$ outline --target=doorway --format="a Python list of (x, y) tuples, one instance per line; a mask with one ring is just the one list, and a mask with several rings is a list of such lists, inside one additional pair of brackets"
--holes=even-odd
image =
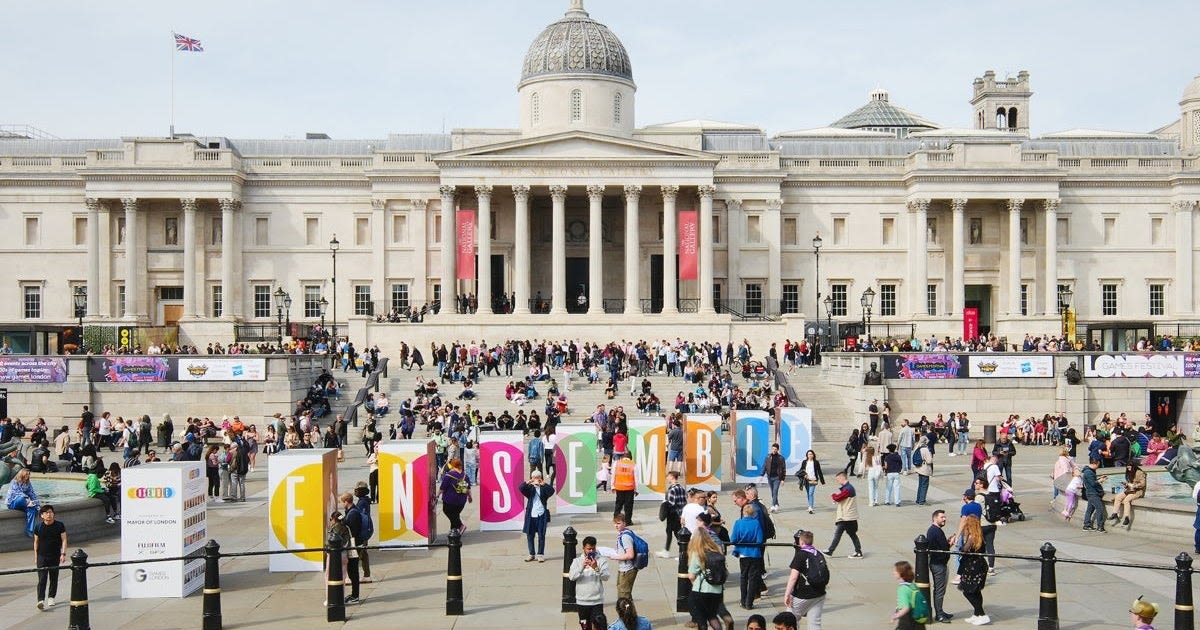
[(979, 315), (979, 329), (981, 334), (986, 335), (990, 333), (992, 325), (991, 285), (964, 285), (964, 300), (963, 307), (968, 308), (977, 308)]
[(1150, 390), (1149, 395), (1149, 412), (1155, 432), (1162, 436), (1166, 436), (1167, 430), (1177, 426), (1180, 410), (1184, 402), (1187, 391), (1160, 391)]
[[(664, 261), (662, 254), (652, 254), (650, 257), (650, 287), (651, 313), (662, 313), (664, 306), (664, 288), (665, 284)], [(679, 281), (675, 278), (676, 286), (676, 296), (679, 297)], [(676, 253), (676, 268), (678, 271), (678, 256)], [(720, 300), (715, 298), (715, 303), (719, 304)]]
[(588, 309), (588, 288), (590, 259), (584, 257), (567, 257), (566, 262), (566, 279), (567, 301), (566, 308), (569, 313), (585, 313)]

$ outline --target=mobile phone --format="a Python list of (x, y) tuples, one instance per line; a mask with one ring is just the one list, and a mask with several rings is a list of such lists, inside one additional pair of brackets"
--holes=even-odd
[(594, 551), (590, 552), (588, 552), (587, 557), (590, 560), (594, 560), (598, 557), (598, 553)]

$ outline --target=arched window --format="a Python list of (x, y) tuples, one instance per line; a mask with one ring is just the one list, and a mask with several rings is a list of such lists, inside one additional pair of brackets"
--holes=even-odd
[(540, 103), (540, 93), (534, 92), (531, 96), (531, 102), (530, 106), (531, 116), (531, 122), (533, 126), (539, 125), (541, 120)]
[(622, 96), (620, 92), (616, 92), (614, 95), (613, 104), (613, 124), (616, 125), (620, 124), (621, 120), (621, 116)]
[(1007, 111), (1002, 107), (997, 109), (996, 114), (996, 129), (1004, 129), (1008, 127), (1007, 120)]
[(573, 123), (582, 121), (583, 98), (581, 89), (573, 89), (570, 94), (570, 121)]
[(1017, 108), (1013, 107), (1008, 109), (1007, 117), (1008, 127), (1010, 131), (1015, 131), (1018, 127), (1018, 113)]

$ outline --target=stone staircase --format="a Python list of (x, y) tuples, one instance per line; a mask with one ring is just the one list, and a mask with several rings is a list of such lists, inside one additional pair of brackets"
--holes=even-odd
[(786, 375), (804, 406), (813, 409), (813, 424), (814, 442), (845, 442), (851, 430), (856, 426), (853, 413), (846, 407), (838, 390), (823, 381), (820, 368), (807, 367), (797, 369), (794, 373)]

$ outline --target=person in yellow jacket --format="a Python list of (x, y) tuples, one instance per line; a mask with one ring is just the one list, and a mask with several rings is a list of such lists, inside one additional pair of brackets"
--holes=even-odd
[(632, 510), (637, 487), (636, 468), (630, 453), (626, 452), (612, 467), (612, 487), (616, 494), (616, 499), (614, 511), (614, 516), (623, 513), (626, 524), (632, 524)]

